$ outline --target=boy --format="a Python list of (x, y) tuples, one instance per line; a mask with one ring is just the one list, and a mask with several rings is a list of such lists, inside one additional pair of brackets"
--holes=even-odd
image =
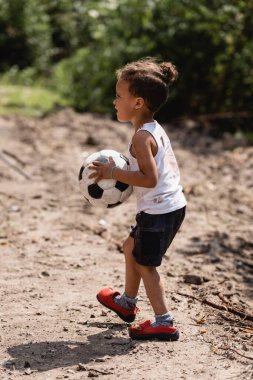
[(168, 94), (168, 85), (177, 78), (177, 71), (174, 65), (169, 62), (158, 63), (149, 58), (130, 63), (117, 71), (116, 98), (114, 102), (118, 121), (131, 123), (133, 127), (133, 134), (129, 149), (130, 171), (122, 170), (116, 167), (111, 157), (107, 164), (95, 161), (90, 167), (92, 171), (89, 178), (94, 178), (95, 182), (105, 179), (113, 178), (133, 186), (137, 201), (136, 225), (124, 243), (123, 247), (125, 258), (125, 292), (121, 295), (112, 288), (105, 288), (98, 293), (97, 298), (103, 305), (112, 310), (122, 319), (127, 322), (133, 322), (137, 312), (137, 295), (141, 279), (143, 280), (146, 292), (155, 314), (155, 322), (147, 321), (143, 322), (129, 328), (129, 336), (134, 339), (148, 339), (157, 338), (163, 340), (178, 340), (179, 332), (173, 325), (173, 318), (169, 311), (166, 303), (164, 287), (156, 267), (161, 266), (162, 258), (183, 222), (185, 215), (186, 201), (180, 183), (180, 175), (177, 163), (168, 137), (163, 129), (154, 118), (155, 114), (167, 100)]

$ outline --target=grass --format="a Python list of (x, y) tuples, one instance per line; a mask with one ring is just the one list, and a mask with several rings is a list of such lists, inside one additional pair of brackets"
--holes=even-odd
[(6, 115), (15, 114), (27, 116), (37, 117), (41, 117), (58, 106), (67, 106), (66, 101), (63, 100), (60, 95), (51, 90), (42, 87), (36, 86), (13, 85), (0, 82), (0, 115)]

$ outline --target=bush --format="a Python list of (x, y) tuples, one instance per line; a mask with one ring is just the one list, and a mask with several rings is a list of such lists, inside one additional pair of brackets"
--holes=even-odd
[(72, 57), (59, 64), (55, 73), (61, 72), (61, 82), (65, 76), (72, 77), (71, 86), (66, 87), (68, 94), (74, 105), (79, 109), (95, 111), (106, 110), (110, 107), (114, 94), (115, 79), (114, 72), (117, 67), (144, 56), (153, 56), (167, 60), (172, 60), (178, 68), (180, 73), (179, 82), (172, 90), (169, 105), (163, 109), (163, 116), (176, 116), (183, 113), (188, 114), (249, 110), (253, 85), (252, 65), (253, 47), (251, 42), (250, 31), (253, 27), (253, 5), (247, 1), (230, 1), (229, 5), (223, 0), (210, 2), (206, 0), (176, 3), (172, 0), (154, 1), (121, 0), (120, 2), (109, 1), (105, 2), (99, 1), (89, 10), (86, 22), (88, 26), (90, 41), (88, 47), (76, 51)]
[(8, 2), (0, 0), (0, 41), (1, 63), (0, 68), (5, 71), (7, 67), (15, 65), (22, 69), (26, 68), (29, 66), (34, 66), (38, 72), (45, 72), (49, 69), (51, 49), (52, 49), (49, 28), (49, 18), (46, 12), (46, 6), (40, 0), (9, 0)]
[(182, 0), (178, 2), (170, 0), (99, 0), (95, 1), (69, 0), (12, 0), (8, 1), (0, 0), (0, 31), (4, 31), (0, 38), (0, 47), (2, 52), (1, 69), (5, 70), (7, 66), (15, 65), (21, 69), (32, 67), (39, 73), (52, 74), (54, 87), (69, 99), (69, 103), (79, 110), (105, 112), (112, 110), (112, 102), (115, 90), (114, 70), (128, 62), (146, 56), (152, 56), (165, 60), (170, 60), (178, 67), (180, 75), (177, 85), (171, 89), (170, 101), (161, 113), (166, 118), (183, 114), (195, 114), (232, 111), (250, 110), (253, 85), (252, 61), (253, 55), (253, 47), (251, 33), (253, 29), (253, 3), (246, 0), (212, 0)]

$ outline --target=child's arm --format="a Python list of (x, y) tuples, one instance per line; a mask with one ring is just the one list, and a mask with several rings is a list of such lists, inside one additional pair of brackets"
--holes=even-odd
[(154, 153), (157, 149), (156, 143), (152, 136), (148, 132), (144, 131), (140, 131), (134, 135), (132, 140), (132, 144), (140, 170), (138, 171), (131, 171), (123, 170), (119, 168), (115, 167), (115, 163), (111, 158), (109, 164), (104, 164), (97, 161), (93, 162), (93, 165), (90, 165), (89, 168), (94, 171), (89, 177), (94, 179), (96, 183), (102, 179), (108, 179), (112, 178), (112, 172), (113, 174), (113, 178), (129, 185), (150, 188), (155, 187), (157, 183), (158, 175), (156, 165), (154, 158)]

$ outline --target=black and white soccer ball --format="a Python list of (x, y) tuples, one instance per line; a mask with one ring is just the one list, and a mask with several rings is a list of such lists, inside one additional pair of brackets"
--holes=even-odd
[(84, 197), (91, 205), (104, 207), (107, 208), (112, 208), (121, 204), (127, 200), (131, 194), (133, 190), (132, 186), (116, 180), (112, 179), (105, 179), (101, 180), (97, 183), (94, 183), (94, 178), (88, 178), (93, 171), (87, 167), (94, 161), (100, 161), (104, 163), (109, 162), (109, 157), (112, 157), (114, 161), (116, 166), (124, 170), (129, 170), (129, 161), (125, 156), (118, 152), (114, 150), (102, 150), (92, 154), (86, 158), (83, 164), (80, 169), (79, 175), (79, 179), (80, 189)]

